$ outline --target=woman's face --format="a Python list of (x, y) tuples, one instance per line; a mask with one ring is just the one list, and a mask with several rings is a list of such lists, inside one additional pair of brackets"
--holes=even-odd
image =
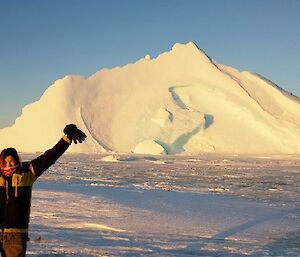
[(10, 156), (5, 157), (4, 162), (2, 165), (1, 170), (2, 174), (7, 177), (11, 177), (13, 173), (17, 170), (17, 165), (18, 167), (16, 160), (13, 156), (9, 155)]
[(3, 163), (4, 167), (2, 168), (9, 168), (13, 167), (17, 164), (15, 158), (12, 156), (11, 155), (7, 156), (4, 160), (4, 165)]

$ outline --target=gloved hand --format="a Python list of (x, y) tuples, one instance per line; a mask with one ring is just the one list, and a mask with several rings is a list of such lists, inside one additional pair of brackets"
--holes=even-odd
[(71, 141), (73, 141), (76, 145), (78, 140), (79, 143), (82, 143), (86, 138), (87, 137), (85, 133), (79, 129), (77, 127), (75, 124), (69, 124), (68, 126), (67, 124), (63, 131)]

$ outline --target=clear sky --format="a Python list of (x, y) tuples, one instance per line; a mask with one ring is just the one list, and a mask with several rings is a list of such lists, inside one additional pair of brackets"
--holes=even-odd
[(12, 124), (25, 105), (39, 99), (46, 88), (56, 80), (68, 74), (77, 74), (89, 76), (102, 68), (118, 66), (133, 62), (149, 54), (154, 57), (160, 53), (169, 50), (175, 42), (185, 43), (193, 41), (217, 62), (226, 64), (241, 70), (249, 70), (261, 74), (295, 95), (300, 96), (300, 0), (294, 0), (28, 0), (24, 1), (10, 0), (0, 0), (0, 92), (1, 96), (0, 107), (0, 128)]

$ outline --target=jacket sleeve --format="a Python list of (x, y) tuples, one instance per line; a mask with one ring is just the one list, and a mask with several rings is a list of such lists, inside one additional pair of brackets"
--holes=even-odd
[(48, 150), (43, 154), (30, 162), (30, 169), (34, 174), (36, 178), (36, 179), (46, 170), (52, 165), (53, 165), (60, 156), (67, 150), (71, 143), (71, 140), (65, 136), (64, 137), (60, 139), (58, 143), (52, 148)]

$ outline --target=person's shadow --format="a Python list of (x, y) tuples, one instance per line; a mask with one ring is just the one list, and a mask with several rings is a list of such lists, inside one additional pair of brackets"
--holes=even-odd
[(229, 230), (224, 231), (217, 234), (212, 237), (214, 239), (226, 239), (226, 238), (246, 230), (250, 228), (271, 220), (276, 219), (282, 218), (284, 216), (291, 213), (299, 213), (299, 208), (297, 208), (287, 211), (283, 211), (261, 217), (258, 218), (245, 223), (234, 227), (229, 229)]

